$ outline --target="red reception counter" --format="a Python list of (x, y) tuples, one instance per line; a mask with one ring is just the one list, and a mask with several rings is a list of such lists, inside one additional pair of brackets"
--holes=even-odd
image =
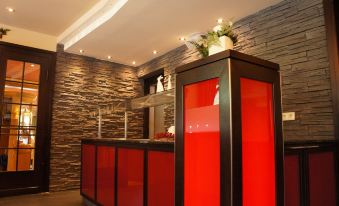
[(107, 139), (83, 139), (82, 144), (81, 191), (82, 196), (95, 205), (116, 206), (116, 205), (125, 206), (141, 206), (145, 205), (152, 206), (174, 206), (174, 200), (174, 143), (166, 142), (159, 142), (144, 140), (129, 140)]

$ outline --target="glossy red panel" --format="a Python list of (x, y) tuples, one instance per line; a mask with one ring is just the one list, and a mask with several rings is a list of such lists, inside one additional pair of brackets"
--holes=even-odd
[(167, 152), (149, 151), (148, 156), (148, 206), (174, 206), (174, 184), (175, 186), (174, 177), (174, 152)]
[(276, 205), (275, 163), (274, 119), (273, 121), (272, 84), (244, 78), (241, 78), (241, 106), (242, 128), (242, 151), (243, 199), (243, 206), (272, 206)]
[(184, 206), (220, 206), (220, 146), (219, 113), (219, 104), (214, 99), (220, 100), (216, 96), (218, 91), (217, 87), (219, 80), (217, 79), (213, 79), (204, 81), (184, 86), (184, 173)]
[(114, 147), (102, 146), (98, 146), (97, 149), (97, 202), (101, 204), (101, 205), (110, 206), (114, 206), (115, 196), (115, 149)]
[(143, 187), (144, 181), (143, 183), (144, 175), (144, 151), (135, 149), (125, 149), (119, 148), (118, 151), (118, 206), (143, 206)]
[(336, 206), (336, 185), (334, 153), (332, 152), (320, 152), (316, 153), (309, 153), (309, 188), (310, 206)]
[(81, 187), (82, 193), (93, 199), (95, 198), (95, 146), (93, 145), (89, 145), (83, 144), (82, 147), (82, 183)]
[(285, 195), (285, 206), (299, 206), (300, 204), (300, 173), (299, 160), (299, 156), (297, 155), (285, 155), (284, 162), (284, 175)]

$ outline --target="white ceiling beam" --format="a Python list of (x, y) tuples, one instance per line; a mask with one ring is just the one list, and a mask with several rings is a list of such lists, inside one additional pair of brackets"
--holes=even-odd
[(101, 0), (87, 12), (76, 21), (61, 34), (57, 37), (57, 42), (63, 44), (65, 50), (67, 49), (76, 43), (90, 33), (110, 19), (129, 1), (127, 0)]

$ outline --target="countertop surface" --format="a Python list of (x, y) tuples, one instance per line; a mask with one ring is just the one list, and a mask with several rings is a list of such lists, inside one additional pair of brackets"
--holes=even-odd
[(81, 142), (94, 143), (110, 143), (129, 144), (144, 144), (163, 145), (174, 145), (174, 141), (172, 140), (163, 140), (145, 139), (134, 139), (128, 138), (130, 139), (120, 138), (85, 138), (81, 140), (83, 141)]

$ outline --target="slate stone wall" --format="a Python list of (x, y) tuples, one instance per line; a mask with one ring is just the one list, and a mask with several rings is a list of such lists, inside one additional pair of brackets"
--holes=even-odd
[[(136, 68), (83, 56), (63, 52), (62, 46), (59, 46), (57, 54), (57, 60), (55, 82), (53, 103), (50, 170), (50, 190), (52, 191), (79, 188), (80, 180), (80, 138), (97, 138), (98, 124), (97, 118), (91, 114), (98, 110), (98, 106), (104, 108), (108, 105), (114, 104), (114, 112), (102, 116), (103, 120), (102, 131), (102, 137), (124, 137), (124, 113), (117, 105), (124, 102), (124, 100), (142, 95), (142, 88), (136, 74)], [(142, 138), (143, 130), (143, 113), (138, 111), (128, 113), (129, 121), (128, 138)]]
[[(280, 64), (281, 69), (282, 87), (282, 104), (284, 112), (296, 112), (296, 120), (292, 121), (284, 122), (284, 138), (287, 140), (315, 140), (334, 139), (334, 133), (333, 110), (332, 102), (328, 56), (327, 51), (323, 5), (321, 0), (285, 0), (275, 5), (270, 7), (237, 21), (234, 26), (236, 31), (239, 35), (239, 42), (235, 50)], [(141, 66), (138, 71), (138, 76), (142, 76), (163, 67), (166, 75), (173, 73), (176, 67), (200, 58), (197, 52), (189, 50), (184, 46), (182, 46)], [(166, 124), (170, 125), (174, 123), (173, 115), (174, 105), (169, 105), (166, 112), (167, 116)]]

